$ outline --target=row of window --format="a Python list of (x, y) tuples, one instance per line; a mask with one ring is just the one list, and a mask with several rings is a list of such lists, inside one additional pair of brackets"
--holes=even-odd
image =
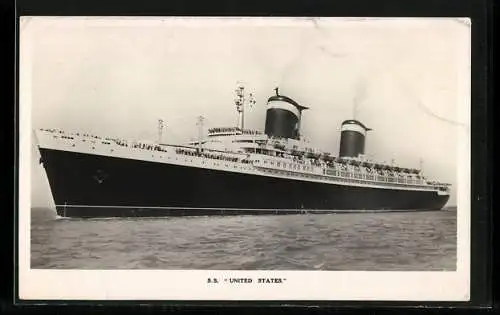
[(295, 163), (277, 162), (264, 160), (263, 163), (264, 165), (269, 164), (272, 166), (276, 165), (278, 167), (288, 168), (288, 169), (300, 171), (300, 170), (305, 171), (312, 171), (312, 167), (304, 165), (294, 164)]
[[(374, 184), (382, 186), (400, 187), (402, 185), (388, 183), (386, 182), (374, 182), (368, 183), (364, 180), (351, 179), (339, 177), (334, 179), (330, 177), (326, 176), (321, 176), (309, 174), (301, 174), (301, 177), (306, 178), (313, 178), (325, 180), (334, 180), (338, 182), (350, 183), (365, 184)], [(292, 173), (291, 172), (272, 170), (266, 170), (266, 172), (268, 172), (278, 174), (291, 175)], [(421, 186), (415, 185), (405, 185), (406, 187), (411, 188), (416, 188), (432, 190), (437, 188), (434, 187), (429, 187), (425, 188)]]
[[(343, 171), (340, 171), (327, 169), (325, 172), (327, 175), (338, 176), (345, 178), (363, 179), (370, 180), (374, 180), (382, 182), (396, 183), (400, 183), (404, 184), (406, 180), (398, 178), (379, 176), (362, 174)], [(272, 166), (276, 165), (278, 167), (288, 168), (294, 170), (312, 171), (312, 168), (308, 166), (293, 164), (294, 163), (276, 162), (270, 161), (269, 164)], [(406, 183), (409, 184), (418, 184), (417, 180), (408, 179)], [(268, 165), (268, 160), (264, 160), (263, 163)]]
[[(346, 172), (342, 171), (338, 171), (326, 170), (325, 174), (338, 177), (334, 179), (328, 176), (321, 176), (317, 175), (301, 174), (302, 177), (309, 178), (314, 178), (326, 180), (334, 180), (343, 182), (354, 183), (367, 184), (366, 180), (375, 181), (370, 184), (377, 184), (385, 186), (391, 186), (396, 187), (401, 186), (398, 184), (405, 184), (405, 186), (415, 188), (421, 188), (418, 181), (409, 179), (405, 183), (405, 179), (390, 178), (379, 176), (359, 174)], [(300, 165), (289, 164), (290, 169), (296, 169), (300, 170)], [(275, 173), (280, 174), (292, 174), (291, 172), (274, 170)], [(276, 162), (277, 166), (284, 165), (281, 167), (286, 167), (286, 163)], [(304, 171), (305, 169), (311, 170), (311, 167), (303, 166)], [(270, 162), (271, 166), (276, 163)], [(264, 161), (264, 164), (267, 164), (266, 161)]]

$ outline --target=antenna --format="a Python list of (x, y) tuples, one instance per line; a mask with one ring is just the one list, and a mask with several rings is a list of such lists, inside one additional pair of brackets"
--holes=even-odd
[(238, 128), (242, 130), (244, 129), (244, 118), (245, 106), (248, 105), (253, 106), (256, 102), (253, 93), (249, 93), (248, 97), (245, 97), (245, 88), (241, 82), (237, 82), (237, 87), (235, 90), (236, 95), (235, 99), (235, 103), (238, 114)]
[(202, 145), (203, 130), (204, 118), (203, 116), (198, 116), (197, 120), (198, 132), (198, 143), (200, 151), (201, 151)]

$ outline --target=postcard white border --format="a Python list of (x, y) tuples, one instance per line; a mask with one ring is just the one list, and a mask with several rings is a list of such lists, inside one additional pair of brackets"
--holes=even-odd
[[(20, 115), (19, 142), (20, 146), (19, 165), (19, 299), (24, 300), (174, 300), (356, 300), (433, 301), (469, 301), (470, 263), (470, 69), (459, 78), (462, 87), (457, 121), (465, 125), (459, 131), (459, 144), (457, 150), (458, 167), (457, 228), (457, 271), (437, 272), (300, 271), (267, 271), (147, 270), (40, 270), (30, 269), (30, 221), (31, 123), (31, 68), (30, 29), (25, 27), (31, 19), (40, 19), (45, 17), (21, 17), (19, 111)], [(208, 277), (287, 278), (282, 284), (207, 284)], [(114, 25), (122, 23), (138, 23), (142, 25), (154, 22), (158, 19), (172, 23), (184, 23), (187, 18), (169, 19), (161, 18), (106, 18), (102, 18), (103, 24), (112, 21)], [(270, 20), (263, 18), (246, 19), (250, 23), (290, 23), (290, 19), (284, 18)], [(469, 25), (468, 40), (464, 40), (463, 50), (470, 61), (470, 19), (456, 19)], [(386, 23), (397, 23), (400, 19), (376, 19)], [(238, 23), (243, 18), (223, 19)], [(212, 23), (219, 23), (221, 19), (211, 18)], [(204, 22), (200, 17), (191, 23)], [(69, 17), (56, 17), (54, 21)]]

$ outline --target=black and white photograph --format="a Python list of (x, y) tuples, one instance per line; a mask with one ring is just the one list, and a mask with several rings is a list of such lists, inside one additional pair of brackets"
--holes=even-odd
[(121, 300), (468, 300), (470, 245), (470, 37), (471, 21), (466, 18), (321, 18), (139, 17), (22, 17), (20, 21), (20, 76), (19, 97), (20, 129), (19, 250), (20, 295), (28, 299)]

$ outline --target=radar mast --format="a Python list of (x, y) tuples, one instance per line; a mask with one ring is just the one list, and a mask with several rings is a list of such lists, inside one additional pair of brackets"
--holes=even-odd
[(240, 82), (237, 83), (237, 87), (235, 90), (236, 95), (235, 99), (235, 103), (236, 109), (238, 113), (238, 125), (237, 127), (241, 130), (245, 129), (244, 128), (244, 117), (245, 107), (248, 105), (253, 106), (256, 102), (253, 93), (249, 93), (247, 96), (245, 93), (245, 89), (244, 85)]

